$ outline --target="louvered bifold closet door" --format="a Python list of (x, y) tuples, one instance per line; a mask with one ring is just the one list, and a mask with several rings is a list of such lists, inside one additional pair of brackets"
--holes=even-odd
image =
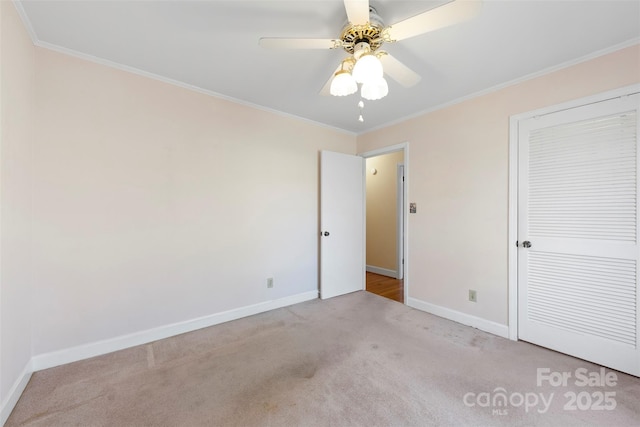
[(640, 100), (636, 94), (520, 121), (519, 138), (518, 240), (531, 242), (518, 248), (518, 338), (635, 375), (640, 375), (638, 264), (638, 108)]

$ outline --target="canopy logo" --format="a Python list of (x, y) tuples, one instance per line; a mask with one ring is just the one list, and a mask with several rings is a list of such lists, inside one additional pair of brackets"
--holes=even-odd
[(514, 392), (509, 395), (503, 387), (499, 387), (490, 392), (474, 393), (472, 392), (466, 393), (463, 398), (464, 404), (469, 407), (479, 406), (485, 408), (492, 408), (493, 415), (508, 415), (508, 407), (516, 407), (514, 408), (524, 407), (526, 413), (535, 409), (539, 413), (545, 413), (548, 411), (555, 393), (551, 393), (546, 397), (544, 393), (529, 392), (525, 393)]
[[(565, 388), (572, 388), (562, 393), (560, 400), (564, 410), (570, 411), (605, 410), (614, 410), (617, 405), (615, 391), (609, 391), (604, 388), (616, 387), (618, 379), (616, 373), (602, 368), (597, 371), (590, 371), (585, 368), (579, 368), (573, 371), (553, 371), (549, 368), (538, 368), (536, 376), (536, 386), (558, 389)], [(504, 387), (497, 387), (491, 392), (468, 392), (463, 397), (463, 403), (469, 407), (490, 408), (493, 415), (507, 415), (510, 408), (523, 408), (526, 413), (533, 411), (543, 414), (549, 410), (556, 394), (555, 392), (545, 392), (536, 391), (508, 393)], [(583, 389), (576, 392), (576, 388)]]

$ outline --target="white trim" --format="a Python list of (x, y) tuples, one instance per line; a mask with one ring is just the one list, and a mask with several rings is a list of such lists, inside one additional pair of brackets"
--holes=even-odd
[(39, 40), (34, 28), (23, 6), (22, 1), (12, 0), (12, 2), (18, 14), (21, 19), (26, 30), (33, 44), (36, 45)]
[(96, 342), (35, 356), (32, 359), (32, 367), (34, 371), (41, 370), (105, 354), (185, 333), (226, 322), (318, 298), (318, 291), (314, 290), (275, 300), (260, 303), (181, 322)]
[(379, 267), (374, 266), (366, 265), (366, 271), (369, 272), (377, 274), (394, 278), (396, 278), (397, 274), (396, 270), (387, 269)]
[(508, 243), (508, 288), (509, 338), (516, 341), (518, 337), (518, 293), (517, 248), (514, 243), (518, 240), (518, 129), (520, 121), (565, 110), (624, 96), (640, 92), (640, 83), (630, 85), (555, 105), (511, 116), (509, 120), (509, 190)]
[(408, 141), (403, 143), (397, 144), (390, 146), (377, 149), (357, 154), (364, 158), (368, 158), (391, 153), (408, 149)]
[(396, 184), (396, 245), (396, 263), (397, 269), (395, 279), (402, 280), (404, 276), (404, 215), (404, 207), (405, 203), (404, 198), (404, 164), (401, 163), (397, 165)]
[(176, 80), (112, 61), (70, 49), (57, 45), (37, 40), (33, 44), (38, 47), (50, 50), (66, 55), (74, 57), (101, 65), (155, 80), (205, 95), (235, 103), (241, 105), (277, 115), (283, 117), (295, 119), (324, 128), (329, 129), (355, 137), (357, 133), (289, 113), (246, 101)]
[(450, 320), (460, 323), (464, 325), (473, 327), (504, 338), (509, 338), (509, 329), (507, 325), (504, 325), (475, 316), (464, 313), (444, 307), (433, 304), (414, 298), (409, 298), (408, 305), (413, 308)]
[(366, 247), (367, 225), (366, 220), (367, 216), (366, 209), (367, 200), (366, 193), (366, 159), (361, 158), (361, 166), (362, 170), (361, 177), (361, 184), (362, 222), (362, 260), (361, 289), (366, 292), (366, 260), (367, 258)]
[(518, 275), (517, 264), (517, 251), (516, 242), (518, 238), (518, 129), (519, 118), (514, 117), (510, 117), (509, 132), (509, 164), (508, 203), (508, 312), (509, 338), (514, 341), (518, 341), (518, 292), (517, 279)]
[(298, 119), (306, 122), (354, 136), (359, 136), (372, 132), (466, 101), (557, 71), (609, 54), (640, 43), (640, 36), (623, 42), (541, 70), (482, 90), (420, 111), (389, 122), (358, 132), (350, 131), (291, 114), (241, 100), (151, 73), (111, 61), (66, 48), (39, 40), (34, 28), (20, 0), (11, 0), (15, 7), (34, 45), (96, 63), (136, 74), (207, 95), (233, 102), (286, 117)]
[(404, 184), (404, 190), (403, 199), (405, 204), (403, 209), (404, 215), (404, 246), (403, 250), (404, 254), (403, 278), (404, 296), (404, 300), (406, 305), (409, 298), (409, 262), (410, 258), (409, 253), (409, 209), (407, 209), (409, 201), (409, 143), (405, 141), (404, 146), (404, 159), (403, 159), (405, 179)]
[[(399, 151), (403, 151), (404, 155), (403, 161), (405, 178), (404, 195), (405, 206), (410, 197), (408, 192), (409, 186), (410, 173), (409, 164), (409, 142), (405, 142), (397, 144), (357, 154), (365, 159), (367, 158)], [(404, 298), (405, 304), (408, 304), (410, 283), (409, 280), (409, 225), (408, 214), (409, 210), (404, 208), (404, 255), (405, 261), (403, 273), (404, 277)], [(365, 206), (366, 204), (366, 197), (365, 199)]]
[(629, 95), (640, 92), (640, 83), (630, 85), (584, 97), (572, 100), (558, 104), (511, 116), (511, 118), (515, 119), (518, 121), (532, 118), (586, 105), (604, 101), (606, 100)]
[(384, 123), (358, 133), (358, 136), (377, 131), (406, 121), (421, 116), (470, 100), (501, 90), (505, 88), (525, 82), (558, 71), (574, 66), (579, 64), (635, 45), (640, 43), (640, 37), (636, 37), (626, 41), (607, 48), (596, 51), (578, 58), (553, 66), (544, 69), (503, 83), (498, 84), (482, 90), (429, 108), (395, 120)]
[(267, 107), (245, 101), (202, 88), (132, 67), (54, 44), (42, 41), (38, 37), (32, 23), (25, 10), (21, 0), (12, 0), (27, 32), (35, 46), (51, 50), (60, 53), (123, 71), (132, 73), (203, 94), (232, 102), (285, 117), (297, 119), (309, 123), (353, 136), (358, 134), (355, 132), (332, 126), (306, 118), (287, 113)]
[(29, 381), (33, 372), (31, 359), (26, 365), (19, 377), (9, 391), (0, 408), (0, 426), (5, 424), (18, 401)]

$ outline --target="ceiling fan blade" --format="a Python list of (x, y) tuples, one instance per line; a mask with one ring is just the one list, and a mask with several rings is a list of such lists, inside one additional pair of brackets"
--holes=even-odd
[(369, 21), (369, 0), (344, 0), (344, 4), (349, 22), (354, 25), (363, 25)]
[(332, 39), (301, 39), (279, 38), (272, 38), (264, 37), (259, 39), (259, 45), (268, 49), (335, 49), (341, 47), (342, 42), (340, 40)]
[(391, 39), (397, 41), (412, 37), (471, 19), (478, 14), (482, 6), (482, 0), (455, 0), (444, 5), (399, 22), (388, 27), (388, 33)]
[(384, 71), (390, 77), (405, 87), (411, 87), (417, 84), (421, 80), (421, 76), (416, 73), (394, 57), (388, 54), (381, 55), (380, 60), (382, 63)]
[(320, 91), (319, 94), (323, 96), (330, 96), (330, 89), (333, 78), (335, 74), (336, 73), (341, 70), (342, 66), (342, 62), (331, 75), (325, 84)]

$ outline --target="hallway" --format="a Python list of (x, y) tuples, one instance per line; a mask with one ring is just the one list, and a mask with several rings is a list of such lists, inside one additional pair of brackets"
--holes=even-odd
[(394, 278), (369, 272), (366, 272), (366, 290), (370, 292), (390, 299), (404, 304), (404, 289), (403, 280), (399, 280)]

